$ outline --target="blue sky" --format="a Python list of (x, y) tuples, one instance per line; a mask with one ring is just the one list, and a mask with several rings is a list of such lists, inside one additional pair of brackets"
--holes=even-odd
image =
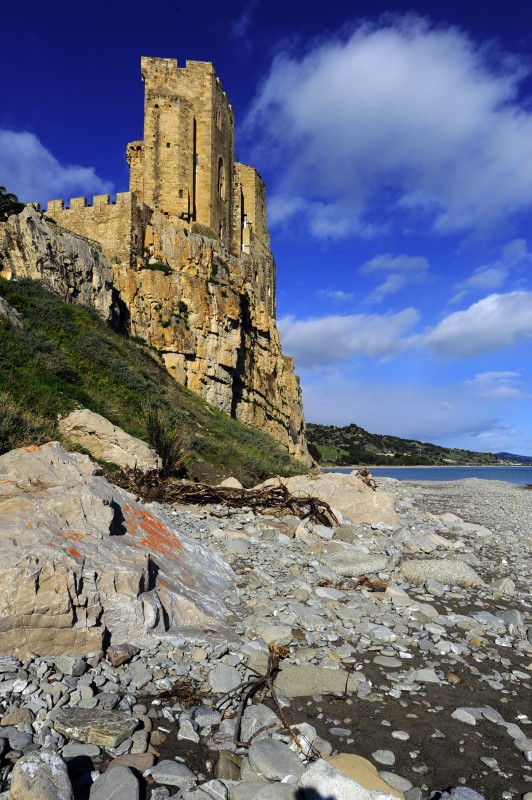
[(143, 90), (139, 69), (141, 55), (213, 61), (236, 112), (236, 157), (257, 167), (268, 187), (269, 223), (278, 272), (278, 317), (285, 353), (292, 354), (302, 381), (306, 420), (341, 425), (354, 422), (370, 430), (471, 449), (532, 454), (532, 11), (523, 3), (483, 5), (433, 0), (413, 3), (349, 2), (295, 4), (271, 0), (185, 5), (179, 0), (77, 4), (60, 0), (48, 4), (31, 0), (3, 8), (3, 74), (0, 109), (0, 181), (24, 200), (43, 200), (128, 190), (125, 144), (142, 136)]

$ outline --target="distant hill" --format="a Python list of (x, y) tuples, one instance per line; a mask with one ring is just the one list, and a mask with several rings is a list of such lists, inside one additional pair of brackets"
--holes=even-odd
[(526, 464), (532, 462), (532, 458), (505, 453), (492, 454), (444, 447), (429, 443), (387, 435), (372, 434), (355, 424), (342, 427), (330, 426), (308, 423), (306, 430), (310, 454), (320, 463), (326, 465), (346, 466), (353, 465), (424, 466), (468, 465), (473, 466), (503, 465), (509, 462)]
[(498, 458), (506, 462), (512, 462), (522, 464), (532, 464), (532, 457), (519, 455), (506, 452), (499, 452), (494, 455)]

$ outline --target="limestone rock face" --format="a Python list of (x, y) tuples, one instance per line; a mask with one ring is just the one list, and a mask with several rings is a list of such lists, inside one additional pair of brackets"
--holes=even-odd
[(59, 421), (58, 426), (61, 433), (70, 443), (80, 445), (85, 449), (95, 458), (115, 464), (122, 468), (136, 468), (144, 472), (160, 468), (161, 460), (152, 448), (143, 441), (128, 434), (119, 427), (114, 425), (104, 417), (87, 409), (81, 409), (73, 412)]
[[(134, 268), (120, 264), (114, 264), (116, 286), (130, 314), (131, 333), (144, 339), (161, 353), (171, 375), (214, 405), (247, 424), (265, 431), (296, 456), (310, 464), (304, 436), (304, 422), (300, 384), (293, 370), (293, 359), (283, 356), (278, 329), (259, 277), (265, 272), (274, 273), (273, 257), (269, 254), (271, 269), (257, 263), (249, 256), (232, 257), (219, 241), (184, 231), (176, 222), (155, 211), (145, 229), (146, 247), (152, 258)], [(156, 269), (157, 265), (166, 265), (166, 270)]]
[(126, 641), (138, 646), (149, 646), (183, 629), (200, 626), (225, 632), (222, 594), (234, 577), (226, 561), (182, 534), (170, 520), (144, 508), (128, 493), (105, 482), (87, 456), (65, 452), (57, 442), (15, 450), (0, 457), (0, 652), (10, 652), (24, 657), (30, 652), (52, 655), (64, 653), (81, 654), (101, 649), (105, 630), (110, 632), (112, 644)]
[(50, 289), (65, 301), (94, 308), (106, 320), (117, 323), (118, 309), (113, 292), (113, 271), (108, 258), (104, 256), (99, 245), (95, 242), (75, 234), (47, 221), (34, 207), (27, 205), (20, 214), (9, 216), (6, 222), (0, 224), (0, 248), (1, 276), (7, 279), (18, 278), (43, 279)]

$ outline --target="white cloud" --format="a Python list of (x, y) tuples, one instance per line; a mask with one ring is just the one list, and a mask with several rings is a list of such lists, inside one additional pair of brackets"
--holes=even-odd
[(488, 291), (501, 288), (513, 270), (517, 267), (532, 262), (532, 255), (528, 252), (526, 240), (522, 239), (515, 239), (504, 246), (500, 259), (491, 264), (487, 264), (475, 269), (469, 277), (455, 285), (457, 292), (450, 302), (455, 303), (461, 302), (468, 293), (478, 291)]
[(355, 355), (385, 358), (400, 351), (404, 346), (402, 340), (418, 319), (418, 314), (412, 307), (398, 313), (378, 315), (374, 314), (331, 315), (317, 319), (297, 320), (292, 316), (286, 316), (278, 321), (284, 351), (294, 357), (297, 369), (313, 369), (344, 361)]
[(251, 141), (259, 142), (255, 159), (277, 163), (280, 175), (274, 193), (287, 214), (297, 209), (314, 236), (339, 238), (372, 231), (377, 219), (400, 211), (424, 214), (428, 227), (443, 233), (488, 227), (515, 212), (532, 207), (532, 113), (518, 100), (518, 89), (527, 72), (517, 60), (476, 44), (457, 28), (431, 27), (428, 22), (412, 15), (375, 25), (364, 24), (348, 35), (342, 34), (313, 43), (303, 55), (279, 52), (253, 104), (245, 126)]
[(249, 0), (244, 7), (240, 15), (231, 25), (231, 33), (234, 39), (246, 42), (247, 40), (248, 31), (252, 23), (254, 15), (259, 3), (259, 0)]
[(472, 357), (483, 353), (496, 351), (512, 345), (519, 339), (532, 337), (532, 292), (517, 291), (505, 294), (492, 294), (480, 300), (462, 311), (455, 312), (447, 316), (431, 331), (423, 337), (424, 343), (437, 354), (444, 357), (465, 358)]
[[(501, 424), (488, 407), (479, 407), (479, 401), (473, 399), (463, 387), (453, 386), (438, 388), (414, 383), (409, 385), (372, 383), (361, 380), (348, 380), (336, 374), (322, 377), (318, 383), (313, 381), (311, 373), (303, 376), (302, 381), (305, 415), (309, 421), (342, 426), (353, 422), (362, 426), (371, 433), (388, 434), (430, 442), (444, 444), (446, 439), (463, 438), (463, 442), (457, 446), (468, 448), (468, 439), (483, 432), (497, 429)], [(452, 403), (446, 398), (452, 398)]]
[(113, 184), (97, 176), (93, 167), (61, 164), (50, 151), (46, 149), (34, 134), (24, 131), (20, 132), (0, 129), (0, 173), (3, 185), (11, 192), (15, 193), (24, 202), (38, 201), (44, 203), (52, 199), (68, 199), (72, 197), (104, 193), (110, 193), (113, 189)]
[(317, 295), (322, 298), (336, 302), (342, 303), (351, 302), (355, 297), (355, 293), (351, 292), (347, 292), (343, 290), (337, 290), (329, 289), (327, 290), (318, 290)]
[(371, 302), (379, 302), (385, 299), (388, 295), (393, 294), (410, 285), (425, 282), (427, 278), (429, 266), (428, 260), (424, 257), (415, 256), (383, 254), (377, 256), (363, 264), (358, 271), (360, 275), (386, 275), (384, 281), (372, 291), (366, 299)]
[(516, 371), (486, 371), (488, 372), (479, 373), (471, 380), (465, 383), (472, 388), (476, 395), (482, 398), (497, 400), (520, 399), (526, 398), (530, 396), (523, 390), (522, 386), (524, 381), (520, 372)]

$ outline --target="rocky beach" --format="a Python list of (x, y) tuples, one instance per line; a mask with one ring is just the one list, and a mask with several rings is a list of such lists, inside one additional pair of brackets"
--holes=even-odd
[[(184, 506), (144, 503), (105, 483), (86, 456), (69, 456), (56, 445), (9, 453), (0, 458), (0, 525), (3, 535), (3, 602), (0, 641), (0, 797), (4, 800), (163, 800), (167, 798), (205, 800), (341, 800), (403, 797), (407, 800), (508, 800), (532, 797), (532, 734), (530, 704), (532, 669), (532, 626), (530, 598), (532, 491), (526, 487), (486, 480), (412, 483), (383, 478), (374, 492), (355, 475), (288, 478), (289, 491), (313, 493), (330, 503), (341, 524), (332, 528), (290, 515), (280, 516), (224, 505)], [(67, 562), (63, 573), (58, 554), (54, 568), (72, 602), (55, 607), (61, 588), (48, 582), (45, 566), (60, 547), (44, 524), (47, 492), (55, 492)], [(142, 529), (149, 555), (143, 562), (131, 518)], [(50, 550), (28, 554), (35, 528)], [(77, 514), (66, 503), (70, 491), (77, 497)], [(116, 581), (105, 578), (104, 554)], [(71, 562), (72, 586), (65, 580)]]

